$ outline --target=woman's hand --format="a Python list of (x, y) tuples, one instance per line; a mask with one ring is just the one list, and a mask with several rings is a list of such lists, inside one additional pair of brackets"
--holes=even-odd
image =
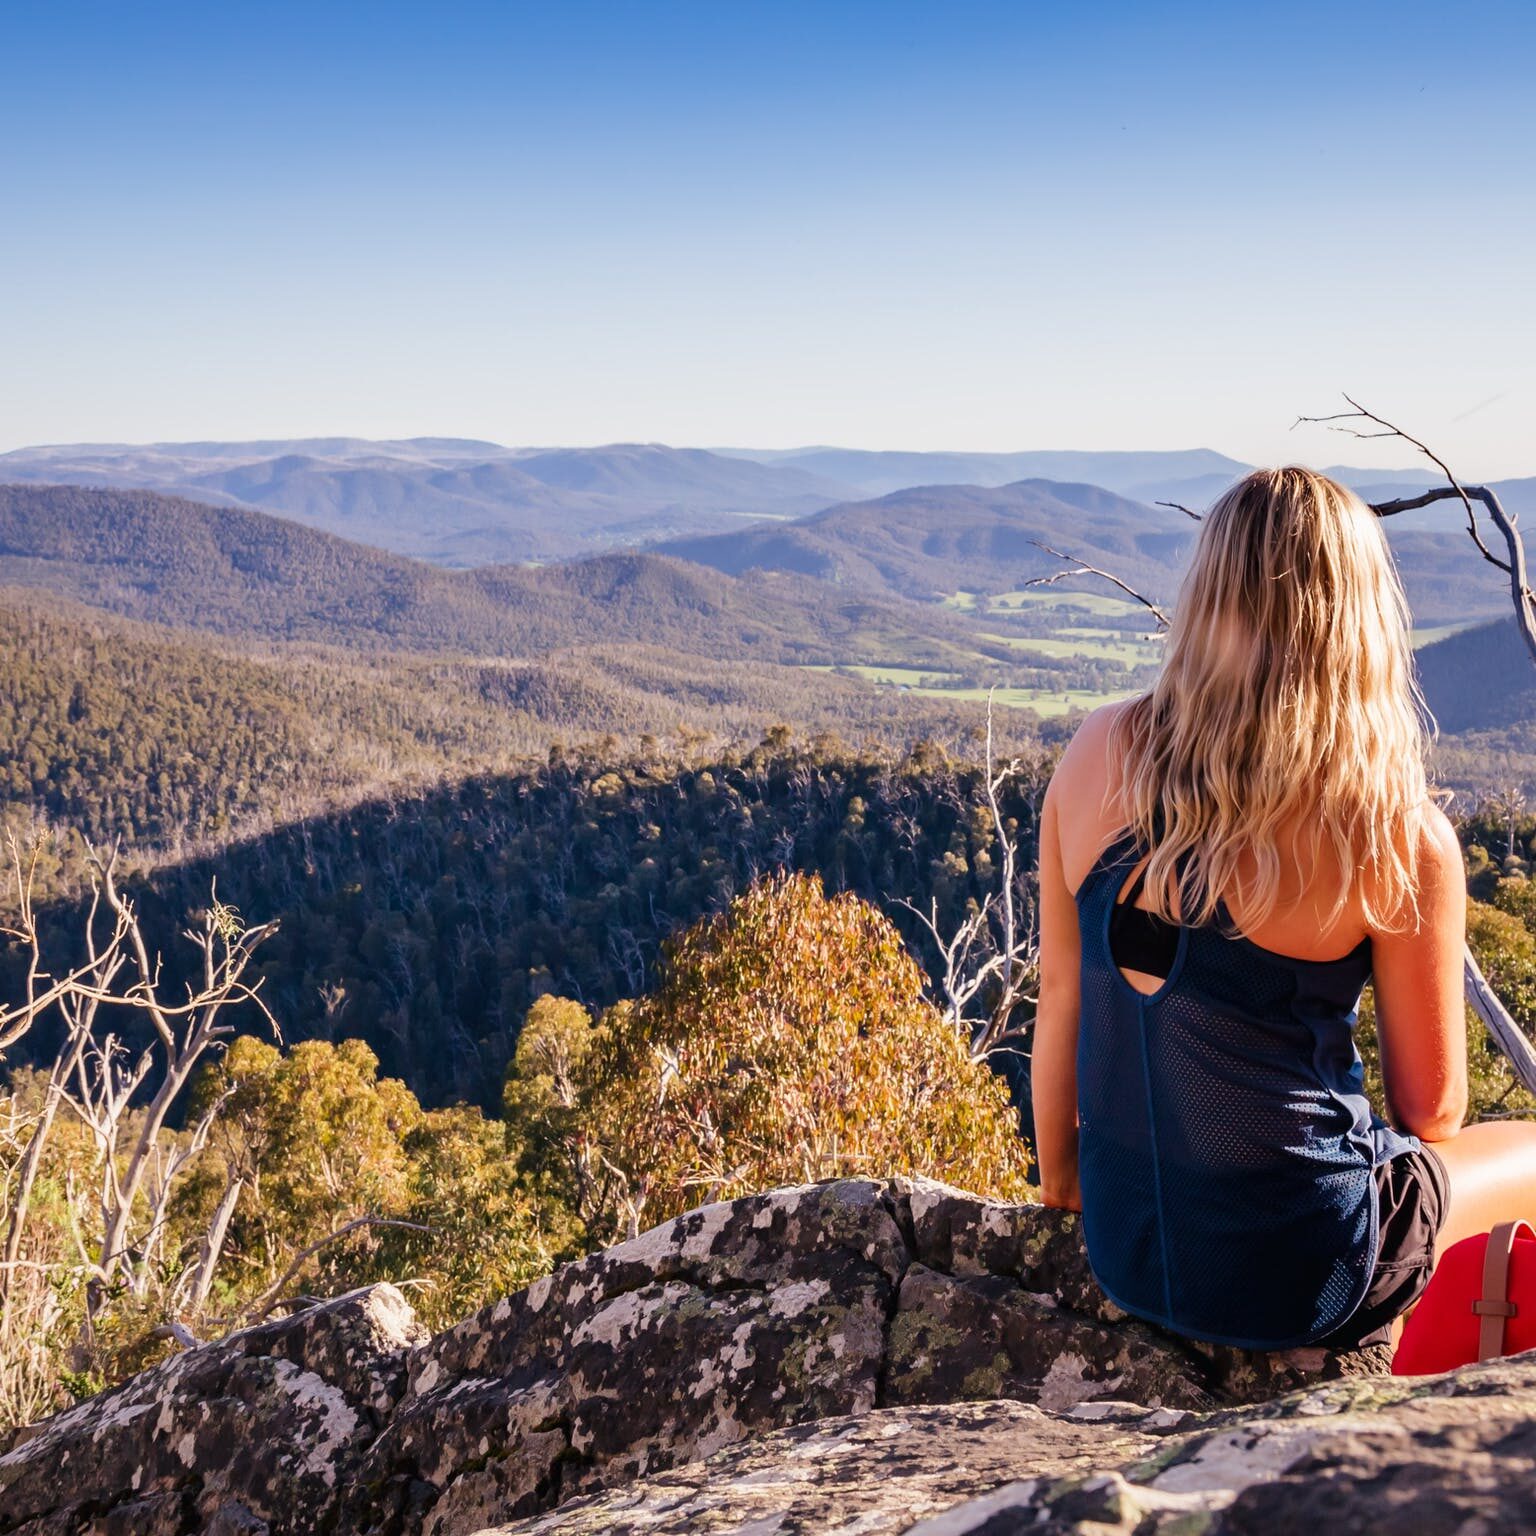
[(1082, 1213), (1081, 1193), (1075, 1175), (1069, 1183), (1061, 1181), (1041, 1190), (1041, 1204), (1047, 1207), (1067, 1210)]

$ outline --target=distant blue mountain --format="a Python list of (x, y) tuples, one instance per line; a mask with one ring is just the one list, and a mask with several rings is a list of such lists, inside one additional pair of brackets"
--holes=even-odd
[(723, 449), (717, 451), (783, 467), (797, 467), (834, 480), (854, 485), (870, 496), (923, 485), (952, 484), (999, 486), (1029, 479), (1091, 484), (1140, 500), (1156, 500), (1168, 486), (1187, 491), (1194, 484), (1209, 485), (1213, 494), (1251, 467), (1212, 450), (1097, 452), (1046, 450), (990, 453), (873, 451), (819, 447), (778, 451)]
[[(780, 450), (678, 448), (656, 444), (612, 444), (594, 448), (511, 448), (482, 440), (436, 437), (384, 440), (332, 437), (244, 442), (54, 445), (0, 454), (0, 482), (159, 490), (213, 504), (267, 511), (376, 547), (449, 566), (557, 560), (601, 552), (729, 535), (769, 522), (784, 530), (828, 508), (934, 487), (995, 489), (1029, 482), (1088, 486), (1142, 507), (1169, 501), (1202, 510), (1250, 466), (1209, 449), (1122, 452), (1034, 451), (999, 453), (891, 452), (822, 447)], [(1332, 466), (1328, 471), (1375, 500), (1434, 483), (1433, 473)], [(1394, 534), (1455, 528), (1456, 510), (1439, 505), (1394, 519)], [(1536, 509), (1536, 480), (1515, 480), (1499, 487), (1512, 511)], [(950, 514), (939, 495), (927, 494), (921, 505), (939, 527)], [(795, 558), (817, 564), (825, 558), (800, 547)]]
[(517, 450), (472, 440), (430, 438), (377, 442), (347, 437), (285, 441), (133, 445), (72, 445), (24, 449), (0, 456), (0, 482), (146, 489), (275, 513), (387, 550), (454, 566), (558, 559), (740, 525), (743, 518), (800, 517), (858, 493), (796, 466), (770, 466), (702, 451), (649, 444), (619, 444), (590, 449)]

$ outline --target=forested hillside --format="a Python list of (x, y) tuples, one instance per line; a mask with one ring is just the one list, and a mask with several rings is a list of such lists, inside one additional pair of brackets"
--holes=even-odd
[[(974, 739), (985, 713), (979, 704), (874, 688), (830, 671), (721, 660), (705, 668), (658, 645), (567, 648), (527, 661), (306, 645), (254, 644), (122, 619), (23, 589), (0, 589), (0, 819), (12, 823), (35, 814), (99, 840), (122, 836), (139, 856), (178, 857), (207, 842), (253, 835), (374, 793), (546, 760), (553, 742), (617, 752), (649, 741), (658, 750), (759, 738), (774, 722), (793, 721), (804, 736), (827, 731), (896, 747), (927, 734), (954, 745)], [(1028, 734), (1023, 720), (1005, 713), (1009, 736)]]
[(873, 501), (841, 505), (791, 524), (764, 524), (738, 532), (663, 544), (664, 551), (733, 574), (763, 568), (814, 576), (824, 580), (932, 602), (964, 590), (994, 594), (1019, 587), (1025, 580), (1059, 571), (1065, 562), (1037, 547), (1042, 542), (1137, 579), (1154, 598), (1170, 597), (1195, 526), (1179, 511), (1142, 506), (1094, 486), (1030, 480), (993, 489), (951, 484), (902, 490)]
[[(557, 752), (547, 765), (371, 799), (151, 873), (143, 907), (153, 937), (174, 967), (185, 914), (207, 904), (210, 884), (250, 921), (282, 924), (259, 954), (267, 1001), (291, 1039), (360, 1037), (427, 1102), (494, 1102), (525, 1011), (539, 993), (550, 989), (598, 1007), (645, 990), (654, 979), (661, 940), (775, 867), (819, 871), (830, 888), (865, 895), (897, 920), (922, 952), (914, 920), (894, 905), (899, 896), (925, 909), (933, 898), (951, 926), (993, 885), (993, 850), (975, 763), (953, 762), (935, 745), (904, 754), (853, 750), (834, 740), (797, 746), (784, 732), (752, 751), (681, 762), (658, 751), (601, 757)], [(1047, 760), (1038, 753), (1008, 801), (1025, 857), (1032, 860), (1035, 808)], [(64, 901), (46, 919), (54, 950), (75, 943), (76, 908)]]
[(1441, 729), (1452, 733), (1536, 726), (1536, 667), (1512, 619), (1507, 618), (1461, 631), (1422, 648), (1416, 656), (1421, 682)]
[(221, 633), (368, 648), (379, 645), (529, 658), (576, 643), (635, 641), (715, 658), (828, 663), (846, 659), (849, 644), (875, 651), (886, 642), (919, 660), (943, 656), (942, 637), (964, 638), (963, 626), (951, 619), (786, 578), (733, 579), (710, 570), (655, 555), (614, 555), (553, 567), (507, 566), (450, 573), (262, 514), (143, 493), (59, 487), (0, 486), (0, 583), (37, 587), (133, 618)]
[[(49, 592), (113, 614), (266, 646), (342, 647), (380, 664), (381, 651), (537, 667), (602, 648), (581, 682), (609, 672), (648, 693), (658, 668), (701, 708), (716, 709), (732, 689), (731, 662), (844, 670), (867, 681), (971, 712), (995, 684), (1004, 704), (1056, 715), (1143, 684), (1157, 658), (1144, 609), (1091, 591), (1029, 591), (984, 607), (963, 594), (949, 604), (921, 603), (786, 573), (752, 572), (738, 578), (657, 554), (611, 555), (548, 567), (491, 567), (451, 573), (258, 513), (204, 506), (146, 493), (0, 486), (0, 580)], [(797, 712), (815, 690), (803, 677), (759, 675), (756, 695), (776, 691), (796, 705), (789, 717), (810, 724), (819, 716)], [(905, 706), (859, 702), (849, 692), (851, 718), (912, 716)], [(584, 728), (606, 731), (607, 721), (589, 717)], [(630, 712), (637, 729), (653, 729)]]
[(1536, 782), (1536, 668), (1511, 618), (1458, 631), (1419, 649), (1416, 658), (1422, 689), (1441, 733), (1433, 751), (1437, 779), (1458, 791), (1463, 808), (1470, 810), (1491, 793), (1506, 800)]

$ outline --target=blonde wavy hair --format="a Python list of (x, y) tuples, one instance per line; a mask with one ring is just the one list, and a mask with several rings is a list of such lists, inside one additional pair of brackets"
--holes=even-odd
[[(1168, 633), (1164, 663), (1156, 685), (1117, 714), (1110, 729), (1110, 762), (1118, 765), (1125, 824), (1153, 851), (1146, 878), (1147, 903), (1163, 918), (1198, 925), (1216, 918), (1218, 900), (1237, 898), (1248, 928), (1276, 913), (1284, 861), (1310, 869), (1321, 849), (1332, 846), (1341, 874), (1322, 930), (1334, 927), (1358, 885), (1368, 927), (1388, 932), (1417, 922), (1417, 858), (1428, 799), (1424, 756), (1434, 727), (1413, 673), (1409, 610), (1378, 519), (1353, 492), (1314, 470), (1287, 467), (1255, 471), (1223, 494), (1205, 518)], [(1251, 855), (1255, 873), (1240, 879), (1243, 856)]]

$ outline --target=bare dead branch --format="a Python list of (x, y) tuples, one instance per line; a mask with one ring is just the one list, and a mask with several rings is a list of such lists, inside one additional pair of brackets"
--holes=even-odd
[(1034, 545), (1055, 558), (1071, 562), (1072, 568), (1047, 576), (1028, 579), (1022, 584), (1028, 587), (1052, 585), (1066, 579), (1083, 576), (1092, 576), (1106, 581), (1125, 593), (1127, 597), (1149, 609), (1161, 630), (1167, 630), (1169, 626), (1168, 616), (1161, 607), (1113, 574), (1036, 540), (1029, 540)]
[(287, 1287), (307, 1261), (322, 1250), (362, 1227), (380, 1227), (407, 1229), (431, 1235), (439, 1229), (430, 1226), (400, 1219), (371, 1216), (362, 1216), (348, 1221), (334, 1232), (316, 1241), (297, 1253), (279, 1278), (240, 1313), (242, 1323), (249, 1324), (262, 1321), (278, 1303), (278, 1294)]
[(1464, 985), (1467, 999), (1484, 1024), (1490, 1037), (1510, 1062), (1514, 1074), (1527, 1090), (1536, 1093), (1536, 1049), (1486, 980), (1469, 946), (1464, 954)]
[(151, 1329), (151, 1337), (158, 1339), (170, 1339), (183, 1349), (195, 1348), (200, 1342), (185, 1324), (176, 1319), (172, 1319)]
[[(997, 873), (995, 885), (947, 938), (940, 927), (936, 900), (926, 913), (905, 899), (896, 903), (914, 914), (930, 934), (943, 969), (936, 986), (947, 1021), (966, 1036), (973, 1059), (985, 1058), (1009, 1029), (1011, 1019), (1021, 1003), (1031, 1001), (1029, 984), (1038, 966), (1038, 944), (1033, 905), (1020, 881), (1017, 840), (1002, 809), (1001, 792), (1022, 771), (1019, 758), (997, 763), (994, 733), (994, 689), (988, 693), (983, 791), (993, 831)], [(972, 1005), (985, 993), (990, 1005), (986, 1012), (974, 1013)]]
[[(1361, 405), (1346, 393), (1343, 397), (1351, 410), (1320, 417), (1299, 417), (1296, 424), (1315, 423), (1357, 438), (1374, 439), (1388, 438), (1403, 441), (1436, 466), (1445, 477), (1447, 484), (1416, 496), (1395, 499), (1372, 505), (1377, 516), (1385, 517), (1454, 497), (1462, 503), (1467, 517), (1467, 531), (1483, 558), (1508, 576), (1517, 625), (1530, 654), (1536, 661), (1536, 600), (1528, 584), (1526, 554), (1513, 516), (1506, 512), (1495, 493), (1487, 486), (1463, 485), (1445, 461), (1421, 440)], [(1504, 540), (1508, 558), (1500, 558), (1487, 547), (1477, 526), (1473, 503), (1480, 503)], [(1365, 422), (1380, 430), (1367, 431), (1348, 423)]]
[[(1447, 464), (1424, 443), (1399, 427), (1360, 405), (1345, 392), (1343, 396), (1351, 411), (1316, 417), (1300, 416), (1293, 425), (1322, 424), (1331, 430), (1364, 440), (1395, 438), (1407, 443), (1435, 465), (1445, 477), (1453, 491), (1463, 502), (1473, 537), (1477, 539), (1473, 510), (1468, 496)], [(1366, 421), (1382, 430), (1365, 431), (1339, 422)]]

